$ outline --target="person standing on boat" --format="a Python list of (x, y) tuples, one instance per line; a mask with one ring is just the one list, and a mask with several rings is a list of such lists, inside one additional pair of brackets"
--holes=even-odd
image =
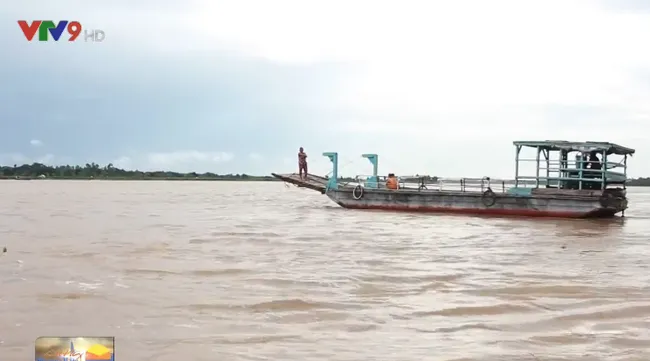
[[(584, 177), (594, 179), (602, 179), (604, 175), (601, 173), (602, 165), (598, 157), (596, 152), (590, 152), (588, 162), (588, 167), (589, 171), (585, 171)], [(585, 185), (587, 185), (587, 189), (600, 189), (601, 185), (601, 182), (595, 183), (597, 182), (589, 182)]]
[[(308, 174), (307, 155), (304, 151), (303, 147), (301, 147), (300, 146), (298, 155), (299, 171), (300, 179), (303, 180), (307, 179)], [(304, 172), (304, 179), (303, 176), (303, 170)]]
[(393, 173), (389, 173), (386, 182), (386, 187), (387, 189), (396, 190), (399, 188), (397, 179)]
[(602, 169), (602, 165), (599, 158), (598, 157), (596, 152), (591, 152), (589, 155), (589, 165), (590, 163), (589, 169), (596, 171), (600, 171)]

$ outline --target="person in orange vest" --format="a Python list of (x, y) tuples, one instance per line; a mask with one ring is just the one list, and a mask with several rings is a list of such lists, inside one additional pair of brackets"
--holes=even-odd
[(397, 179), (393, 173), (389, 173), (386, 182), (386, 188), (389, 189), (396, 190), (399, 188)]

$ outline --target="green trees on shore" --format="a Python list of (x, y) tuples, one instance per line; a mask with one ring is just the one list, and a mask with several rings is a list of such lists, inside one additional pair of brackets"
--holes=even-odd
[[(209, 172), (205, 173), (189, 172), (191, 173), (183, 173), (167, 171), (155, 171), (147, 172), (136, 170), (126, 170), (116, 167), (110, 163), (104, 166), (94, 163), (88, 163), (84, 166), (72, 165), (51, 166), (39, 163), (28, 164), (8, 166), (0, 166), (0, 179), (13, 179), (17, 178), (22, 179), (44, 178), (63, 179), (88, 179), (92, 178), (103, 179), (121, 179), (125, 180), (134, 179), (196, 180), (226, 180), (249, 181), (275, 181), (276, 179), (270, 176), (255, 176), (244, 174), (217, 174)], [(650, 177), (635, 178), (628, 181), (628, 186), (650, 186)], [(353, 181), (353, 178), (342, 178), (341, 181)]]
[(104, 179), (176, 179), (180, 180), (184, 179), (225, 180), (256, 180), (260, 181), (269, 180), (276, 180), (272, 177), (268, 176), (264, 177), (252, 176), (245, 174), (231, 174), (221, 175), (213, 173), (199, 173), (193, 172), (187, 173), (183, 173), (167, 171), (159, 171), (147, 172), (136, 170), (125, 170), (114, 166), (110, 164), (104, 166), (94, 163), (88, 163), (84, 166), (74, 165), (50, 166), (39, 163), (28, 164), (8, 166), (0, 166), (0, 177), (5, 179), (14, 178), (26, 179), (37, 178), (72, 179), (87, 179), (91, 178)]
[(650, 177), (642, 177), (638, 178), (632, 179), (627, 182), (627, 185), (632, 186), (650, 186)]

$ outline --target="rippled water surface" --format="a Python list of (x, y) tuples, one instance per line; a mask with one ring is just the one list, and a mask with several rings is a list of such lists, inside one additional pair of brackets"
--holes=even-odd
[(343, 210), (317, 192), (286, 187), (278, 183), (49, 181), (2, 181), (0, 185), (0, 246), (7, 246), (8, 252), (0, 257), (0, 360), (33, 360), (33, 339), (45, 335), (115, 335), (117, 360), (147, 361), (188, 360), (532, 360), (650, 360), (650, 189), (629, 189), (630, 207), (625, 218), (611, 221), (511, 219)]

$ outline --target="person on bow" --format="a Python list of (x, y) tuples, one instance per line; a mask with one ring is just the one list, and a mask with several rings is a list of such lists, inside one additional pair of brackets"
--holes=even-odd
[[(306, 180), (308, 175), (307, 155), (304, 151), (303, 147), (301, 147), (300, 146), (298, 155), (299, 175), (301, 180)], [(304, 179), (303, 176), (303, 170), (304, 172)]]

